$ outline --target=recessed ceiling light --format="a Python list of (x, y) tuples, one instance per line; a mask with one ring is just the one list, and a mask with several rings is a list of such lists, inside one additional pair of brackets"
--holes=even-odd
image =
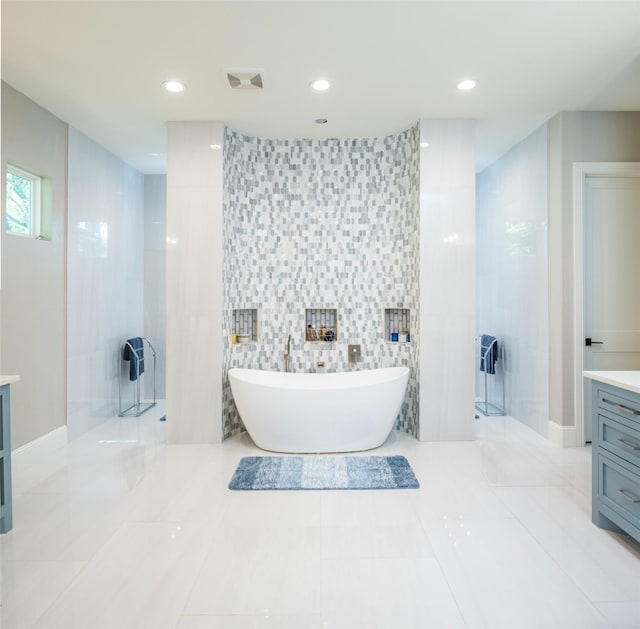
[(315, 123), (321, 125), (326, 124), (328, 123), (328, 119), (324, 118), (317, 118), (316, 120), (315, 118)]
[(420, 147), (423, 148), (427, 148), (429, 145), (429, 143), (427, 142), (420, 142)]
[(175, 80), (168, 80), (163, 83), (163, 87), (168, 91), (174, 93), (179, 93), (185, 90), (185, 86), (182, 82)]
[(467, 79), (460, 81), (457, 85), (457, 89), (461, 91), (466, 91), (474, 89), (476, 87), (477, 83), (475, 80), (471, 79)]
[(316, 79), (318, 80), (314, 80), (311, 84), (312, 88), (317, 91), (324, 91), (328, 90), (331, 86), (331, 84), (328, 80), (324, 79)]
[(216, 143), (217, 144), (212, 144), (211, 143), (210, 148), (214, 150), (218, 150), (222, 148), (222, 146), (221, 145)]

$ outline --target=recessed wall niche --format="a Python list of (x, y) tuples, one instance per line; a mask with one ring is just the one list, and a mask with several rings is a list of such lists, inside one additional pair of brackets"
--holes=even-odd
[(305, 340), (308, 342), (334, 342), (338, 340), (338, 330), (337, 326), (338, 320), (337, 313), (337, 309), (327, 308), (311, 308), (305, 310)]
[(411, 316), (410, 309), (402, 308), (386, 308), (384, 312), (384, 340), (388, 342), (409, 342), (411, 337)]
[(240, 344), (244, 344), (258, 341), (258, 313), (257, 309), (232, 309), (232, 334), (235, 334), (236, 343)]

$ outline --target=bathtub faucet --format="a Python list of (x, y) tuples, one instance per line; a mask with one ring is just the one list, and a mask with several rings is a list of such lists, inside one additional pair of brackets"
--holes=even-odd
[(286, 345), (286, 350), (284, 354), (284, 362), (285, 372), (289, 372), (290, 370), (290, 353), (291, 335), (289, 334)]

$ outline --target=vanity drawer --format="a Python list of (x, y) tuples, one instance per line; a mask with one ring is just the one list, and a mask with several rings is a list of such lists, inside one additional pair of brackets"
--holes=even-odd
[(598, 415), (598, 444), (614, 454), (623, 458), (633, 464), (640, 466), (640, 431), (637, 430), (632, 423), (628, 424), (623, 421), (617, 421), (616, 416), (600, 412)]
[(640, 398), (635, 399), (623, 397), (606, 389), (598, 388), (598, 401), (597, 405), (601, 409), (609, 411), (627, 419), (636, 424), (640, 432)]
[(623, 466), (598, 452), (598, 492), (601, 503), (620, 515), (637, 527), (640, 526), (640, 468), (633, 466)]

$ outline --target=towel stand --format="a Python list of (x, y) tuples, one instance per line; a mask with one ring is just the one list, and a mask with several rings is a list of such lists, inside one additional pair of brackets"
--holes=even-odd
[[(489, 374), (487, 360), (484, 361), (485, 368), (483, 374), (483, 390), (484, 395), (483, 399), (476, 399), (475, 409), (487, 416), (502, 416), (506, 415), (505, 394), (505, 355), (503, 343), (495, 339), (487, 348), (483, 348), (481, 339), (483, 335), (478, 335), (475, 340), (478, 346), (479, 350), (477, 357), (477, 364), (480, 365), (483, 358), (487, 358), (494, 350), (494, 345), (497, 345), (497, 354), (494, 366), (495, 374)], [(498, 388), (501, 387), (501, 407), (495, 399), (499, 395)], [(490, 396), (495, 402), (489, 401)]]
[[(134, 403), (123, 409), (123, 399), (122, 382), (123, 378), (122, 367), (125, 361), (123, 359), (123, 353), (126, 347), (128, 347), (131, 360), (136, 360), (137, 353), (128, 340), (121, 344), (118, 356), (118, 367), (117, 371), (118, 375), (119, 411), (118, 417), (137, 417), (156, 405), (156, 352), (150, 341), (145, 337), (140, 337), (143, 342), (143, 350), (147, 350), (151, 353), (152, 359), (152, 371), (151, 375), (153, 384), (153, 397), (152, 401), (141, 401), (141, 380), (145, 377), (145, 373), (138, 375), (136, 379), (132, 382), (134, 398)], [(149, 353), (146, 353), (144, 360), (147, 365)]]

